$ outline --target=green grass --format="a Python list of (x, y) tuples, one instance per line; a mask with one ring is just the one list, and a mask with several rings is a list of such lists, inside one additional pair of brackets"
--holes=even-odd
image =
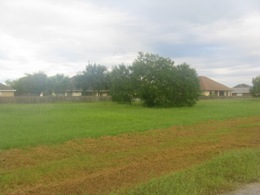
[(106, 135), (116, 135), (127, 132), (135, 132), (153, 129), (161, 129), (176, 125), (189, 125), (208, 120), (222, 120), (231, 118), (253, 116), (260, 116), (260, 103), (259, 99), (252, 99), (248, 100), (209, 100), (197, 102), (199, 103), (191, 108), (150, 109), (139, 106), (119, 105), (111, 102), (89, 103), (69, 103), (47, 104), (5, 104), (0, 105), (0, 149), (15, 148), (33, 146), (44, 144), (55, 144), (76, 138), (95, 138)]
[(203, 164), (190, 169), (154, 179), (133, 189), (126, 191), (122, 191), (118, 194), (140, 194), (144, 195), (159, 194), (190, 195), (191, 194), (195, 195), (212, 194), (219, 194), (225, 192), (230, 191), (238, 187), (242, 184), (259, 181), (260, 179), (260, 150), (254, 149), (245, 149), (247, 150), (235, 151), (230, 151), (211, 160)]

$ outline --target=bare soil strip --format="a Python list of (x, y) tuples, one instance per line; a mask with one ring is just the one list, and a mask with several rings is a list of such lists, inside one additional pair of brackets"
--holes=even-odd
[(211, 158), (215, 155), (231, 149), (250, 148), (260, 148), (260, 121), (259, 117), (249, 117), (223, 121), (211, 121), (191, 126), (179, 127), (174, 127), (164, 130), (155, 130), (139, 133), (124, 134), (119, 136), (111, 136), (95, 139), (73, 140), (60, 145), (46, 146), (24, 149), (15, 149), (0, 151), (0, 180), (0, 192), (3, 194), (94, 194), (106, 194), (121, 188), (130, 188), (141, 182), (144, 182), (167, 173), (185, 169), (205, 161)]
[(244, 186), (239, 189), (236, 190), (229, 193), (223, 194), (221, 195), (259, 195), (260, 193), (260, 183), (251, 183), (253, 184), (248, 184)]

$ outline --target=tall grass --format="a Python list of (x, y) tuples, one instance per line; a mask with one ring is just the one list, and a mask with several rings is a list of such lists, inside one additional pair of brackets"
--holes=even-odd
[(251, 182), (260, 181), (260, 150), (252, 149), (247, 149), (245, 150), (228, 152), (194, 168), (190, 169), (151, 180), (150, 182), (140, 185), (132, 190), (119, 192), (119, 194), (138, 194), (142, 195), (163, 194), (186, 195), (220, 194), (224, 192), (230, 191), (236, 187), (240, 184)]
[(146, 108), (136, 105), (132, 106), (126, 105), (119, 105), (111, 102), (95, 103), (69, 103), (47, 104), (23, 104), (13, 105), (15, 104), (0, 105), (0, 149), (4, 149), (21, 147), (34, 146), (44, 144), (52, 144), (61, 143), (68, 140), (76, 138), (95, 138), (106, 135), (116, 135), (127, 132), (135, 132), (156, 129), (163, 129), (175, 125), (189, 125), (208, 120), (222, 120), (231, 118), (251, 116), (260, 116), (260, 100), (211, 100), (209, 101), (201, 101), (195, 106), (191, 108), (182, 108), (154, 109)]

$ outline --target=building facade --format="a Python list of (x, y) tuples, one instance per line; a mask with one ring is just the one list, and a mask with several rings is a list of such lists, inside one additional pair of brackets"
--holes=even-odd
[(16, 90), (12, 89), (12, 88), (5, 85), (1, 83), (0, 84), (0, 97), (13, 97)]
[(199, 78), (200, 82), (200, 89), (203, 97), (204, 96), (231, 96), (232, 89), (224, 85), (213, 80), (209, 78), (204, 76), (200, 76)]

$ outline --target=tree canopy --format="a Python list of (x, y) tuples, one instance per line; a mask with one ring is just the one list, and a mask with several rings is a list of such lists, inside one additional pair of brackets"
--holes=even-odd
[(127, 67), (123, 65), (114, 68), (110, 75), (110, 79), (111, 83), (110, 92), (113, 100), (119, 102), (127, 102), (131, 103), (134, 99), (140, 99), (144, 106), (153, 107), (161, 107), (184, 106), (193, 106), (197, 101), (200, 93), (198, 76), (195, 70), (191, 68), (186, 64), (175, 66), (173, 61), (169, 58), (165, 58), (155, 54), (145, 53), (140, 52), (137, 58), (133, 63), (132, 66)]
[(108, 78), (106, 72), (107, 74), (107, 69), (105, 66), (101, 65), (92, 64), (88, 64), (85, 69), (85, 70), (80, 73), (76, 76), (75, 77), (75, 83), (76, 87), (84, 90), (85, 91), (91, 91), (92, 93), (97, 92), (99, 95), (101, 90), (105, 90), (108, 89)]
[[(153, 107), (170, 107), (193, 106), (197, 101), (200, 94), (199, 80), (196, 71), (186, 64), (175, 65), (173, 61), (169, 58), (162, 57), (156, 54), (140, 52), (130, 67), (123, 64), (113, 67), (110, 72), (104, 65), (88, 64), (85, 69), (85, 70), (70, 78), (62, 74), (57, 74), (48, 78), (45, 73), (41, 72), (29, 74), (17, 80), (8, 82), (8, 84), (17, 90), (17, 94), (22, 95), (39, 95), (42, 93), (49, 95), (53, 93), (59, 94), (62, 93), (69, 89), (79, 89), (83, 90), (83, 95), (101, 95), (103, 90), (108, 90), (111, 96), (113, 101), (121, 103), (131, 103), (136, 100), (141, 102), (144, 106)], [(257, 78), (252, 81), (258, 84), (260, 79)]]
[(9, 85), (16, 89), (18, 91), (16, 91), (18, 95), (22, 95), (26, 94), (29, 95), (39, 95), (43, 92), (46, 92), (47, 88), (47, 86), (48, 78), (46, 74), (42, 72), (37, 72), (39, 73), (27, 74), (25, 76), (21, 78), (11, 82), (9, 82)]
[(53, 93), (60, 94), (58, 93), (63, 93), (72, 86), (70, 78), (62, 74), (57, 74), (53, 76), (49, 77), (43, 72), (37, 72), (39, 73), (27, 74), (23, 77), (13, 81), (6, 81), (7, 84), (13, 88), (16, 89), (16, 95), (33, 95), (38, 96), (43, 93), (45, 95), (49, 95)]
[(63, 93), (70, 88), (72, 88), (72, 83), (71, 85), (70, 79), (69, 77), (62, 74), (56, 74), (56, 75), (49, 77), (48, 80), (47, 86), (49, 93), (52, 93), (59, 94)]
[(251, 95), (254, 97), (260, 97), (260, 75), (252, 79), (252, 82), (253, 86), (251, 90)]
[(109, 92), (112, 97), (112, 100), (121, 103), (131, 103), (133, 99), (134, 91), (131, 75), (131, 73), (128, 67), (122, 64), (113, 68), (109, 75), (109, 79), (110, 83), (109, 88)]

